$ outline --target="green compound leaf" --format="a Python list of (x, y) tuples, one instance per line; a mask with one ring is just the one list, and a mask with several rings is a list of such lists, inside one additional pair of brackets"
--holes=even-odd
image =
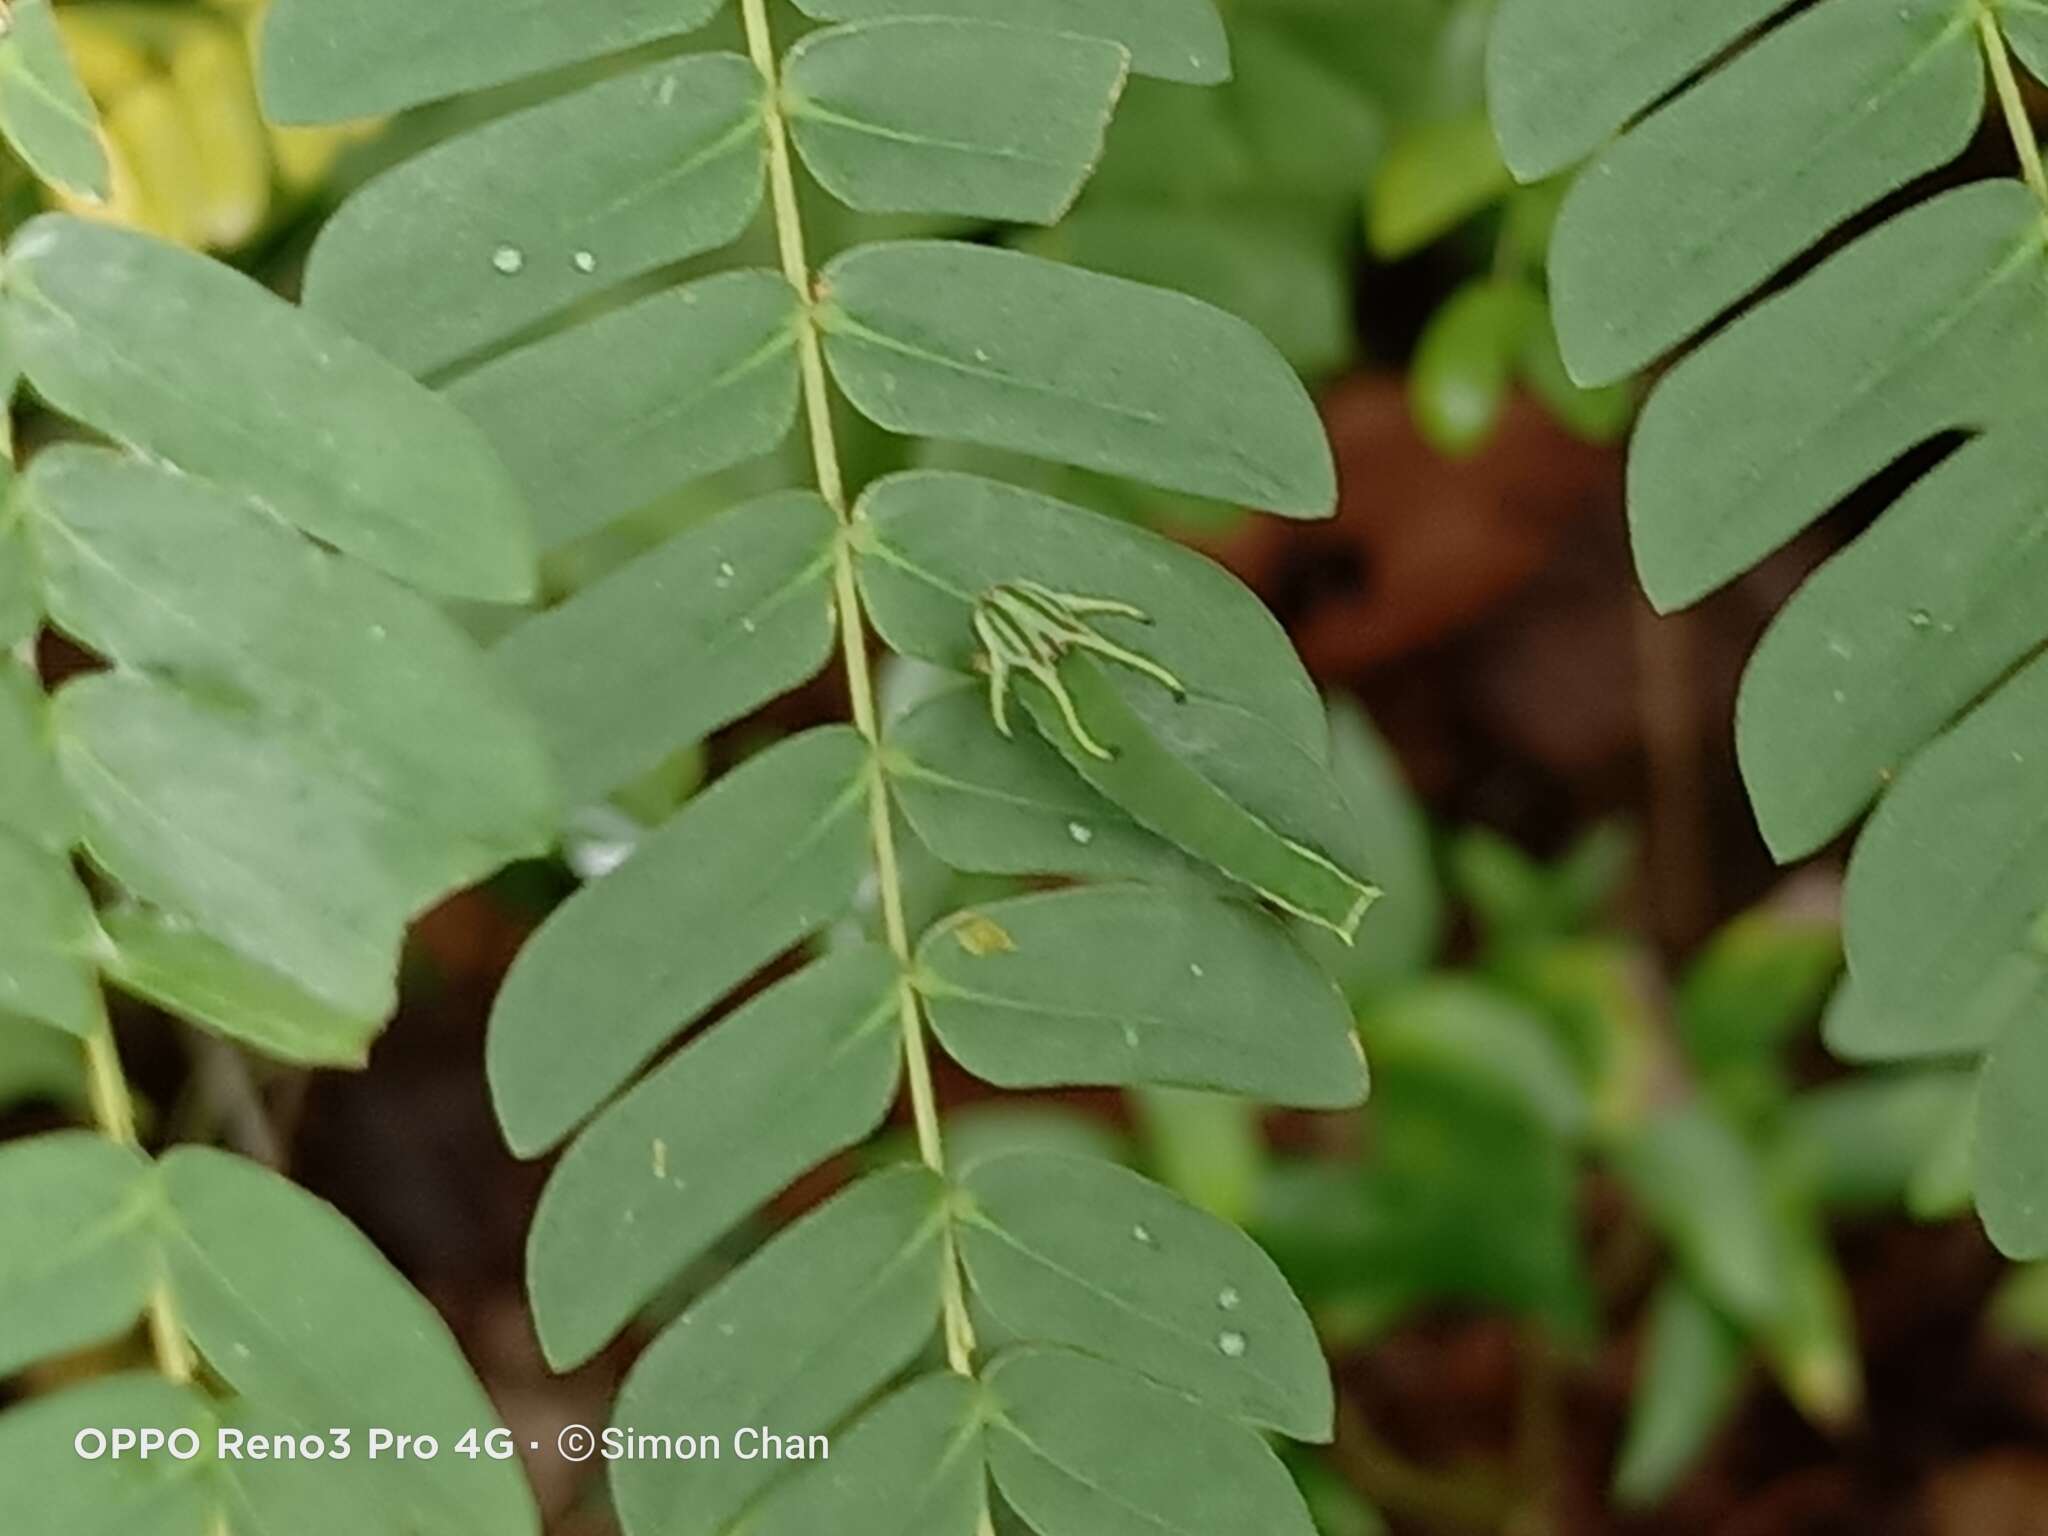
[(1320, 702), (1278, 624), (1240, 583), (1203, 558), (1143, 530), (995, 482), (953, 474), (921, 473), (886, 478), (864, 496), (860, 578), (877, 627), (893, 648), (964, 673), (977, 669), (975, 605), (997, 586), (1030, 580), (1061, 594), (1128, 603), (1144, 620), (1110, 616), (1097, 621), (1097, 632), (1169, 671), (1186, 692), (1182, 699), (1130, 668), (1072, 659), (1059, 669), (1088, 730), (1117, 755), (1107, 760), (1083, 750), (1036, 682), (1018, 688), (1041, 731), (1088, 783), (1144, 826), (1291, 910), (1348, 935), (1371, 899), (1351, 818), (1328, 765), (1329, 737)]
[[(67, 1134), (17, 1144), (0, 1154), (10, 1231), (28, 1230), (44, 1239), (0, 1271), (10, 1305), (0, 1343), (26, 1361), (123, 1332), (161, 1284), (209, 1368), (238, 1397), (229, 1416), (297, 1435), (349, 1430), (355, 1461), (342, 1482), (290, 1472), (255, 1474), (247, 1490), (210, 1486), (221, 1469), (207, 1458), (184, 1470), (208, 1522), (181, 1524), (187, 1509), (154, 1488), (147, 1523), (117, 1528), (255, 1536), (269, 1528), (263, 1512), (343, 1495), (351, 1523), (337, 1527), (334, 1516), (286, 1522), (320, 1536), (351, 1528), (431, 1531), (456, 1536), (538, 1532), (538, 1516), (517, 1465), (445, 1453), (432, 1461), (369, 1461), (366, 1437), (372, 1426), (435, 1436), (446, 1452), (467, 1429), (491, 1426), (494, 1413), (438, 1316), (336, 1212), (269, 1171), (211, 1149), (182, 1148), (154, 1165), (95, 1136)], [(57, 1533), (97, 1531), (141, 1489), (110, 1462), (85, 1463), (71, 1454), (62, 1461), (94, 1469), (94, 1476), (59, 1477)], [(156, 1395), (107, 1387), (107, 1401), (134, 1402), (143, 1417), (97, 1424), (201, 1424), (210, 1450), (212, 1416), (194, 1400), (180, 1404), (162, 1382)], [(0, 1419), (0, 1488), (19, 1475), (17, 1434), (39, 1444), (38, 1419), (15, 1413)], [(36, 1333), (13, 1333), (16, 1290), (35, 1301)]]
[(1949, 0), (1908, 0), (1878, 7), (1864, 0), (1827, 0), (1772, 32), (1648, 119), (1603, 154), (1569, 194), (1558, 220), (1551, 259), (1557, 329), (1572, 376), (1584, 384), (1606, 384), (1639, 369), (1747, 294), (1840, 222), (1959, 154), (1977, 130), (1984, 104), (1983, 67), (1972, 11)]
[[(636, 1364), (620, 1393), (615, 1419), (620, 1425), (685, 1424), (727, 1434), (747, 1426), (774, 1425), (778, 1433), (804, 1435), (830, 1431), (914, 1357), (932, 1337), (940, 1304), (944, 1255), (944, 1186), (923, 1168), (900, 1168), (865, 1179), (782, 1233), (667, 1327)], [(716, 1461), (642, 1460), (615, 1463), (612, 1484), (628, 1536), (717, 1536), (786, 1469), (772, 1461), (727, 1458)]]
[(795, 418), (798, 396), (794, 296), (787, 282), (767, 271), (725, 273), (661, 293), (498, 359), (461, 379), (447, 395), (478, 423), (531, 498), (542, 547), (553, 548), (646, 505), (690, 481), (769, 452), (785, 438)]
[(1562, 171), (1600, 147), (1607, 137), (1784, 6), (1783, 0), (1729, 0), (1707, 7), (1684, 0), (1504, 0), (1488, 36), (1488, 92), (1492, 116), (1507, 162), (1520, 181), (1535, 181)]
[(75, 822), (49, 745), (46, 707), (37, 679), (13, 658), (0, 656), (0, 831), (10, 831), (47, 852), (62, 852), (75, 840)]
[(1149, 1084), (1225, 1091), (1280, 1104), (1329, 1109), (1353, 1106), (1365, 1097), (1367, 1073), (1341, 996), (1276, 921), (1228, 899), (1134, 887), (1093, 887), (1023, 897), (961, 912), (933, 931), (920, 946), (918, 978), (934, 1027), (950, 1054), (976, 1075), (1005, 1088)]
[(98, 201), (110, 193), (110, 173), (92, 104), (67, 55), (49, 0), (15, 0), (0, 37), (0, 134), (39, 179), (68, 192)]
[(126, 1331), (141, 1311), (154, 1279), (147, 1162), (137, 1154), (94, 1133), (68, 1132), (15, 1142), (0, 1150), (0, 1219), (10, 1237), (7, 1255), (0, 1263), (0, 1376), (12, 1376), (27, 1365), (101, 1343)]
[(1310, 1536), (1314, 1528), (1287, 1471), (1256, 1434), (1173, 1391), (1106, 1363), (1062, 1350), (1024, 1350), (1000, 1357), (985, 1378), (995, 1413), (988, 1430), (988, 1459), (998, 1489), (1039, 1536)]
[(1100, 1159), (1024, 1151), (981, 1161), (961, 1180), (969, 1205), (957, 1240), (977, 1297), (1013, 1336), (1066, 1346), (1112, 1361), (1196, 1397), (1221, 1412), (1305, 1440), (1328, 1440), (1333, 1410), (1329, 1374), (1311, 1323), (1271, 1260), (1243, 1233), (1153, 1182)]
[[(395, 1007), (394, 966), (407, 919), (447, 887), (445, 854), (414, 843), (415, 825), (394, 816), (366, 784), (328, 776), (324, 758), (312, 743), (286, 736), (258, 716), (127, 673), (93, 675), (68, 685), (52, 702), (59, 758), (85, 825), (84, 844), (94, 860), (137, 896), (188, 918), (247, 957), (289, 975), (332, 1009), (383, 1018)], [(325, 874), (323, 886), (309, 889), (304, 872), (314, 859)]]
[(1698, 1460), (1735, 1405), (1750, 1358), (1742, 1334), (1683, 1277), (1673, 1276), (1661, 1283), (1651, 1303), (1642, 1363), (1614, 1481), (1614, 1496), (1624, 1508), (1640, 1510), (1659, 1504)]
[(374, 573), (318, 549), (250, 506), (186, 476), (102, 450), (61, 447), (39, 455), (21, 485), (52, 623), (122, 668), (177, 682), (245, 709), (326, 763), (325, 775), (356, 784), (416, 841), (446, 864), (445, 885), (456, 886), (546, 845), (557, 813), (552, 775), (531, 731), (471, 641), (428, 602)]
[(4, 287), (8, 328), (30, 384), (52, 405), (107, 436), (260, 501), (273, 515), (413, 585), (453, 596), (512, 602), (530, 596), (535, 580), (531, 540), (518, 491), (474, 428), (392, 364), (228, 268), (138, 233), (50, 214), (17, 232), (8, 250)]
[(92, 980), (92, 962), (98, 947), (98, 932), (89, 900), (64, 857), (27, 843), (8, 830), (0, 829), (0, 889), (7, 892), (8, 922), (0, 928), (0, 1011), (35, 1019), (84, 1038), (100, 1024), (101, 1009)]
[(841, 950), (780, 984), (697, 1037), (603, 1113), (575, 1140), (548, 1180), (527, 1243), (529, 1291), (543, 1348), (557, 1369), (569, 1369), (595, 1354), (648, 1301), (737, 1221), (826, 1157), (873, 1134), (896, 1096), (900, 1065), (899, 980), (888, 951), (867, 945)]
[(1119, 45), (1098, 39), (968, 20), (899, 17), (829, 29), (801, 39), (786, 59), (784, 97), (796, 146), (822, 186), (850, 208), (874, 213), (948, 213), (1042, 224), (1055, 223), (1074, 200), (1102, 152), (1104, 132), (1126, 78), (1129, 56)]
[[(99, 450), (60, 448), (39, 456), (22, 486), (54, 623), (120, 668), (66, 687), (52, 707), (59, 759), (95, 858), (135, 893), (190, 921), (249, 960), (290, 977), (330, 1008), (360, 1019), (388, 1015), (398, 942), (408, 919), (441, 896), (549, 843), (556, 814), (552, 776), (530, 728), (508, 705), (476, 648), (428, 603), (374, 573), (325, 552), (205, 482)], [(308, 855), (319, 856), (320, 883), (305, 880)]]
[(1182, 83), (1215, 84), (1230, 77), (1229, 39), (1212, 0), (1129, 0), (1110, 8), (1089, 0), (797, 0), (799, 10), (821, 20), (849, 22), (903, 16), (963, 18), (1112, 41), (1128, 49), (1136, 72)]
[(760, 76), (744, 58), (721, 54), (663, 61), (503, 118), (436, 147), (369, 182), (324, 228), (310, 257), (305, 286), (307, 306), (417, 374), (440, 369), (629, 279), (734, 241), (752, 218), (761, 197)]
[(767, 1497), (743, 1526), (750, 1536), (810, 1536), (825, 1529), (844, 1536), (976, 1536), (987, 1516), (981, 1393), (974, 1382), (947, 1371), (925, 1377), (900, 1390), (864, 1415), (832, 1447), (831, 1461), (815, 1464)]
[(2038, 1009), (2012, 1022), (1984, 1059), (1972, 1181), (1987, 1230), (2002, 1252), (2019, 1261), (2048, 1260), (2048, 1033)]
[(959, 686), (927, 701), (890, 729), (886, 764), (895, 798), (921, 841), (949, 866), (963, 871), (1000, 874), (1061, 874), (1108, 880), (1127, 879), (1174, 883), (1202, 878), (1198, 865), (1141, 827), (1079, 777), (1050, 746), (1028, 733), (1005, 739), (994, 726), (983, 691)]
[[(1723, 325), (1652, 391), (1630, 457), (1630, 514), (1638, 567), (1653, 603), (1676, 608), (1727, 584), (1860, 490), (1894, 502), (1794, 596), (1756, 653), (1737, 708), (1741, 763), (1769, 846), (1784, 860), (1820, 849), (1878, 800), (1851, 863), (1845, 899), (1848, 977), (1827, 1013), (1825, 1038), (1844, 1055), (1881, 1060), (1991, 1053), (1984, 1093), (2004, 1093), (2001, 1145), (2038, 1136), (2025, 1029), (2048, 996), (2042, 935), (2048, 894), (2029, 772), (2041, 752), (2043, 627), (2027, 600), (2043, 461), (2037, 428), (2048, 388), (2048, 242), (2037, 192), (2014, 180), (1969, 184), (1913, 203)], [(1660, 0), (1507, 0), (1492, 56), (1492, 98), (1512, 162), (1527, 175), (1554, 168), (1639, 111), (1649, 113), (1599, 156), (1566, 197), (1549, 260), (1564, 357), (1581, 383), (1619, 376), (1730, 314), (1834, 232), (1962, 151), (1984, 119), (1986, 56), (2004, 82), (2003, 28), (2038, 65), (2038, 4), (1993, 11), (1936, 0), (1723, 6), (1710, 16)], [(1808, 1216), (1785, 1215), (1782, 1307), (1761, 1326), (1771, 1361), (1809, 1415), (1828, 1421), (1852, 1410), (1857, 1395), (1839, 1290)], [(1984, 1212), (2001, 1241), (2035, 1252), (2040, 1168), (2032, 1158), (2001, 1152), (1980, 1158)], [(1908, 1180), (1915, 1202), (1953, 1196), (1964, 1184), (1957, 1131)], [(1721, 1085), (1737, 1101), (1781, 1095), (1767, 1071)], [(1918, 477), (1899, 495), (1878, 477), (1907, 465)]]
[(1245, 323), (1190, 298), (1018, 254), (943, 241), (863, 246), (830, 264), (822, 279), (826, 351), (837, 381), (860, 412), (888, 430), (1017, 451), (1290, 516), (1319, 519), (1333, 512), (1336, 490), (1332, 456), (1312, 403), (1298, 379), (1265, 339)]
[(2037, 80), (2048, 81), (2048, 7), (2039, 0), (2003, 0), (1996, 12), (2004, 33), (2013, 49)]
[(521, 625), (494, 647), (493, 660), (539, 721), (572, 804), (602, 796), (654, 768), (665, 758), (814, 676), (826, 664), (834, 636), (830, 581), (837, 522), (821, 498), (812, 493), (787, 493), (730, 509), (637, 558), (556, 608)]
[(207, 1363), (237, 1394), (301, 1432), (351, 1425), (360, 1456), (370, 1428), (379, 1426), (436, 1436), (445, 1452), (431, 1463), (385, 1462), (356, 1486), (373, 1501), (372, 1517), (456, 1536), (499, 1536), (538, 1532), (539, 1519), (517, 1463), (447, 1454), (467, 1428), (487, 1429), (497, 1418), (438, 1315), (335, 1210), (275, 1174), (217, 1151), (187, 1147), (166, 1156), (160, 1167), (165, 1272), (184, 1324)]
[(2024, 1019), (2037, 1017), (2048, 994), (2048, 951), (2043, 950), (2041, 914), (2048, 909), (2048, 831), (2037, 814), (2037, 769), (2048, 743), (2048, 662), (2037, 658), (1914, 760), (1881, 804), (1854, 851), (1844, 895), (1847, 955), (1857, 1004), (1850, 1015), (1831, 1020), (1831, 1040), (1856, 1057), (1945, 1055), (1986, 1050)]
[(274, 971), (261, 967), (193, 927), (185, 918), (129, 904), (100, 914), (109, 948), (101, 958), (102, 971), (116, 986), (277, 1060), (308, 1066), (362, 1067), (385, 1021), (380, 1013), (353, 1013), (329, 1006)]
[(1994, 687), (2048, 636), (2048, 623), (2029, 596), (2048, 575), (2048, 560), (2031, 536), (2048, 502), (2048, 443), (2029, 426), (2014, 422), (1971, 442), (1908, 490), (1886, 516), (1816, 573), (1783, 609), (1760, 643), (1743, 680), (1736, 723), (1744, 778), (1769, 845), (1783, 858), (1813, 852), (1850, 824), (1919, 749)]
[(93, 1536), (110, 1531), (156, 1536), (258, 1536), (243, 1523), (223, 1523), (231, 1499), (213, 1476), (195, 1476), (193, 1466), (163, 1455), (86, 1460), (77, 1453), (76, 1438), (83, 1430), (117, 1426), (171, 1431), (188, 1427), (209, 1443), (216, 1421), (196, 1388), (176, 1385), (156, 1373), (114, 1374), (37, 1398), (0, 1415), (0, 1497), (9, 1509), (35, 1509), (39, 1532), (51, 1536)]
[(524, 1157), (545, 1151), (612, 1095), (670, 1037), (779, 953), (830, 923), (845, 910), (867, 865), (865, 802), (870, 759), (858, 735), (849, 728), (825, 728), (781, 742), (689, 803), (618, 870), (580, 892), (557, 910), (516, 960), (492, 1014), (487, 1056), (494, 1101), (509, 1144)]
[(586, 0), (567, 10), (549, 0), (445, 0), (424, 8), (405, 0), (371, 0), (338, 8), (327, 0), (278, 0), (265, 19), (262, 79), (268, 113), (282, 123), (307, 123), (373, 116), (514, 80), (700, 28), (721, 9), (722, 0)]
[(2037, 204), (2018, 183), (1999, 181), (1958, 188), (1898, 217), (1828, 261), (1787, 292), (1759, 306), (1678, 366), (1649, 398), (1630, 463), (1631, 524), (1643, 586), (1660, 609), (1678, 608), (1717, 588), (1789, 539), (1914, 444), (1954, 427), (1986, 428), (2019, 414), (2048, 387), (2048, 257)]

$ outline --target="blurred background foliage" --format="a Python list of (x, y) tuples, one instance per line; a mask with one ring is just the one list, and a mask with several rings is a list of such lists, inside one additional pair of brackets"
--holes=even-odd
[[(1258, 324), (1325, 399), (1346, 472), (1346, 508), (1331, 532), (1246, 533), (1231, 510), (1039, 463), (895, 441), (849, 416), (841, 425), (861, 476), (920, 460), (973, 467), (1188, 536), (1274, 600), (1324, 681), (1389, 704), (1399, 756), (1348, 695), (1332, 701), (1345, 786), (1389, 894), (1351, 951), (1311, 935), (1350, 995), (1376, 1080), (1361, 1116), (1266, 1116), (1233, 1101), (1167, 1092), (978, 1104), (964, 1078), (946, 1083), (961, 1158), (1046, 1142), (1136, 1164), (1259, 1235), (1313, 1305), (1344, 1389), (1339, 1441), (1296, 1462), (1327, 1536), (1383, 1531), (1587, 1532), (1647, 1510), (1645, 1529), (1756, 1533), (1837, 1528), (1769, 1513), (1782, 1470), (1884, 1460), (1875, 1382), (1866, 1236), (1968, 1211), (1969, 1079), (1947, 1067), (1845, 1075), (1817, 1051), (1815, 1025), (1841, 966), (1829, 869), (1759, 892), (1759, 858), (1682, 837), (1683, 855), (1718, 872), (1675, 925), (1643, 912), (1671, 866), (1589, 805), (1608, 804), (1665, 842), (1672, 786), (1711, 825), (1714, 762), (1653, 702), (1626, 729), (1641, 771), (1620, 794), (1600, 775), (1582, 696), (1623, 694), (1585, 676), (1583, 647), (1542, 662), (1541, 622), (1472, 629), (1557, 561), (1558, 533), (1601, 505), (1637, 391), (1572, 386), (1553, 343), (1542, 263), (1559, 186), (1514, 187), (1485, 124), (1480, 71), (1491, 0), (1225, 0), (1237, 71), (1220, 90), (1133, 81), (1098, 177), (1055, 230), (862, 220), (821, 198), (809, 212), (824, 250), (885, 232), (948, 230), (1192, 293)], [(576, 1417), (584, 1387), (548, 1381), (519, 1340), (516, 1242), (531, 1184), (465, 1141), (488, 1142), (468, 1036), (523, 927), (570, 879), (601, 874), (725, 762), (805, 723), (803, 703), (682, 753), (628, 792), (581, 810), (561, 868), (527, 869), (429, 921), (414, 964), (411, 1011), (439, 1018), (442, 1045), (413, 1046), (402, 1027), (364, 1085), (314, 1089), (293, 1073), (258, 1071), (282, 1144), (414, 1269), (426, 1271), (514, 1422)], [(457, 129), (587, 81), (587, 68), (345, 130), (274, 130), (262, 121), (249, 59), (264, 0), (57, 0), (58, 25), (103, 122), (112, 197), (72, 208), (220, 254), (287, 292), (324, 216), (350, 188)], [(744, 492), (798, 481), (800, 466), (769, 460), (690, 489), (552, 557), (551, 587), (570, 591)], [(1957, 1223), (1967, 1348), (2048, 1351), (2048, 1269), (2004, 1272)], [(1640, 688), (1712, 693), (1715, 665), (1642, 640), (1613, 528), (1581, 540), (1605, 562), (1601, 651), (1631, 651)], [(0, 1016), (0, 1113), (60, 1116), (84, 1094), (74, 1053), (49, 1032)], [(158, 1113), (180, 1123), (247, 1119), (247, 1086), (205, 1058), (158, 1068)], [(1471, 718), (1508, 687), (1576, 740), (1522, 751), (1572, 792), (1497, 787), (1541, 777)], [(605, 1529), (592, 1486), (546, 1487), (567, 1532)], [(1948, 1455), (2003, 1443), (2015, 1413), (1978, 1404)], [(40, 195), (20, 165), (0, 159), (0, 199), (11, 228)], [(905, 665), (885, 675), (889, 710), (907, 709), (934, 680)], [(2048, 1394), (2037, 1361), (2016, 1392), (2048, 1439)], [(731, 18), (659, 52), (734, 47)], [(1550, 857), (1475, 823), (1497, 806)], [(913, 865), (929, 910), (964, 895)], [(1971, 1517), (1937, 1532), (2039, 1532)], [(2038, 1463), (2021, 1507), (2048, 1511)], [(1404, 760), (1423, 763), (1431, 810), (1411, 787)], [(1529, 504), (1539, 481), (1565, 508)]]

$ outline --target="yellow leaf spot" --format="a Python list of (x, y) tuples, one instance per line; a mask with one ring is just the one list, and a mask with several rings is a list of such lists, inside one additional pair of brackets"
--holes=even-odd
[(966, 918), (955, 930), (955, 938), (963, 950), (979, 959), (993, 954), (1015, 952), (1017, 945), (1009, 933), (998, 924), (984, 916), (973, 915)]

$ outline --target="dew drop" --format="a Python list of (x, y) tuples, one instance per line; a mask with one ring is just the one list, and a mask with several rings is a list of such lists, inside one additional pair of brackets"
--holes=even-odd
[(657, 93), (658, 104), (665, 107), (671, 104), (675, 99), (678, 89), (678, 81), (672, 74), (662, 80)]
[(1247, 1339), (1243, 1333), (1232, 1330), (1219, 1333), (1217, 1340), (1217, 1346), (1221, 1353), (1232, 1359), (1242, 1358), (1247, 1351)]
[(1141, 1245), (1150, 1247), (1155, 1245), (1155, 1239), (1150, 1229), (1140, 1224), (1132, 1226), (1131, 1233), (1134, 1240)]
[(1235, 1287), (1226, 1287), (1218, 1293), (1217, 1302), (1220, 1309), (1227, 1312), (1237, 1310), (1241, 1303), (1241, 1295)]
[(577, 271), (587, 275), (595, 272), (597, 265), (595, 254), (587, 250), (580, 250), (574, 253), (572, 261)]
[(1134, 1049), (1138, 1047), (1140, 1038), (1139, 1033), (1135, 1026), (1126, 1023), (1122, 1030), (1123, 1039), (1127, 1047)]
[(493, 253), (491, 260), (494, 269), (504, 275), (516, 275), (524, 269), (525, 259), (523, 252), (514, 246), (508, 244), (499, 246)]
[(1071, 821), (1068, 825), (1069, 835), (1076, 844), (1086, 846), (1092, 842), (1095, 835), (1093, 830), (1085, 824), (1079, 821)]
[(1199, 979), (1204, 978), (1206, 973), (1203, 967), (1198, 963), (1191, 962), (1189, 968), (1190, 973), (1194, 978)]
[(1923, 630), (1931, 628), (1934, 622), (1932, 615), (1927, 610), (1915, 608), (1909, 615), (1909, 623), (1914, 629)]
[(715, 582), (715, 586), (722, 589), (730, 585), (736, 574), (736, 568), (729, 562), (721, 562)]

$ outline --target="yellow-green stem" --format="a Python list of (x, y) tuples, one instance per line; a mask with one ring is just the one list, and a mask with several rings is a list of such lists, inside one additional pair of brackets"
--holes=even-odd
[(1977, 9), (1978, 29), (1991, 70), (2002, 111), (2021, 163), (2023, 178), (2037, 197), (2048, 210), (2048, 169), (2044, 169), (2041, 147), (2025, 104), (2023, 91), (1991, 0), (1982, 0)]
[[(885, 937), (899, 968), (899, 1007), (905, 1066), (920, 1156), (934, 1172), (945, 1174), (945, 1157), (920, 1002), (911, 983), (912, 957), (887, 784), (881, 765), (882, 745), (875, 690), (868, 663), (866, 622), (853, 566), (852, 530), (858, 517), (848, 500), (832, 416), (832, 399), (815, 312), (815, 291), (803, 230), (787, 126), (782, 114), (779, 69), (764, 0), (741, 0), (749, 53), (763, 80), (769, 186), (781, 267), (799, 300), (796, 339), (816, 485), (842, 526), (835, 550), (834, 580), (842, 656), (855, 725), (870, 747), (869, 815), (872, 849)], [(975, 1344), (958, 1265), (949, 1242), (945, 1292), (945, 1338), (949, 1364), (956, 1372), (972, 1375)]]
[[(125, 1147), (139, 1147), (133, 1102), (109, 1023), (103, 1017), (85, 1043), (89, 1098), (96, 1123), (103, 1134)], [(177, 1383), (190, 1382), (196, 1369), (192, 1350), (167, 1287), (160, 1284), (151, 1296), (147, 1313), (148, 1332), (160, 1374)]]

